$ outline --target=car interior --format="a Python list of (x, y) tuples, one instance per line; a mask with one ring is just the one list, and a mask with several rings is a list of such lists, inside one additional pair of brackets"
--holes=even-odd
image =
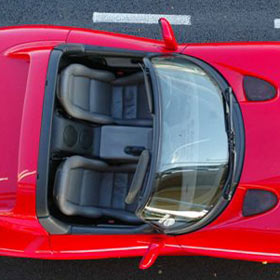
[(143, 221), (138, 218), (135, 213), (139, 198), (139, 191), (146, 182), (153, 139), (153, 117), (149, 103), (152, 98), (146, 88), (143, 66), (143, 59), (138, 57), (106, 54), (102, 55), (86, 54), (87, 53), (75, 54), (70, 53), (63, 54), (59, 62), (52, 121), (48, 186), (48, 206), (51, 216), (65, 223), (78, 225), (95, 226), (101, 225), (106, 226), (125, 225), (136, 226), (143, 225)]

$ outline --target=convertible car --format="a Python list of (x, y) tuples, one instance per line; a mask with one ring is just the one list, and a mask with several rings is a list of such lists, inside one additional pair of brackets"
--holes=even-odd
[(0, 255), (53, 259), (88, 259), (141, 256), (140, 269), (149, 268), (159, 255), (201, 255), (264, 262), (280, 262), (280, 101), (279, 97), (280, 77), (280, 42), (189, 44), (177, 44), (172, 28), (166, 19), (159, 19), (163, 41), (70, 27), (38, 26), (0, 28), (0, 109), (1, 144), (0, 185)]

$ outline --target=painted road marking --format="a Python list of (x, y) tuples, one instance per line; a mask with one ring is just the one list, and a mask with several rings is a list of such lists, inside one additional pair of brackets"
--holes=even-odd
[(189, 15), (176, 15), (154, 14), (145, 14), (123, 13), (106, 13), (94, 12), (92, 18), (94, 23), (125, 23), (146, 24), (157, 24), (159, 19), (159, 18), (163, 17), (167, 19), (171, 24), (176, 25), (191, 25), (191, 16)]
[(280, 18), (276, 18), (275, 20), (274, 18), (274, 28), (279, 29), (280, 27)]

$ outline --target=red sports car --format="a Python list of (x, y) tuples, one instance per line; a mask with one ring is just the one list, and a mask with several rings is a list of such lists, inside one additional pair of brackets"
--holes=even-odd
[(0, 65), (1, 69), (0, 88), (0, 126), (2, 130), (0, 145), (1, 162), (0, 169), (0, 255), (55, 259), (86, 259), (143, 256), (140, 268), (146, 268), (153, 264), (158, 255), (201, 255), (266, 262), (280, 262), (280, 101), (279, 97), (280, 77), (280, 42), (189, 44), (177, 44), (171, 27), (165, 19), (160, 19), (163, 41), (77, 28), (46, 26), (25, 26), (0, 29)]

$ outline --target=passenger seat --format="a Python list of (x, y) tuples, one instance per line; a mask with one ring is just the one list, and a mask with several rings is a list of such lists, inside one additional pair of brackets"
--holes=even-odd
[(123, 125), (152, 126), (151, 115), (149, 110), (144, 81), (144, 75), (142, 71), (123, 77), (116, 79), (114, 74), (108, 71), (98, 70), (92, 69), (80, 64), (71, 64), (63, 70), (60, 76), (60, 81), (57, 96), (65, 110), (69, 115), (75, 118), (101, 124), (117, 123)]

